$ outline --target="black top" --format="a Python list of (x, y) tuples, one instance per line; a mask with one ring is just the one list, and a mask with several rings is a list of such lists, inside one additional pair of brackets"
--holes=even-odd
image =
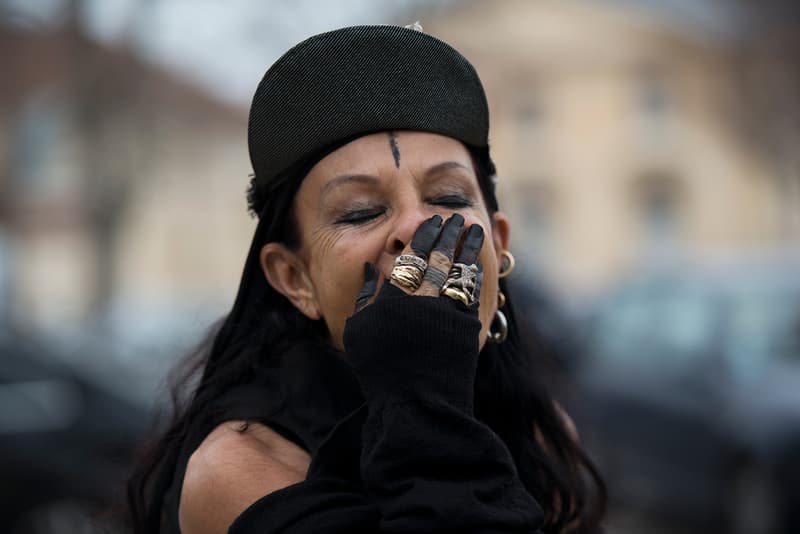
[(232, 534), (391, 532), (415, 532), (536, 533), (544, 514), (518, 478), (514, 462), (500, 437), (473, 416), (474, 379), (477, 365), (480, 324), (475, 307), (469, 310), (449, 298), (409, 296), (387, 283), (374, 303), (350, 318), (345, 329), (346, 355), (300, 346), (286, 353), (275, 367), (263, 372), (256, 382), (236, 388), (219, 401), (220, 414), (189, 442), (177, 468), (176, 480), (165, 505), (177, 532), (177, 505), (188, 456), (220, 421), (243, 418), (263, 422), (309, 451), (312, 459), (306, 480), (262, 497), (239, 516), (228, 531)]

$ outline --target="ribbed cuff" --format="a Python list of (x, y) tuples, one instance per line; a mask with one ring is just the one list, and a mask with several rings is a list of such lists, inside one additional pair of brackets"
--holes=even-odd
[(477, 363), (480, 326), (476, 308), (467, 309), (450, 298), (411, 296), (387, 282), (374, 302), (347, 320), (344, 335), (344, 342), (349, 361), (361, 383), (367, 402), (378, 400), (396, 402), (423, 396), (444, 398), (459, 405), (471, 406), (474, 393), (474, 382)]

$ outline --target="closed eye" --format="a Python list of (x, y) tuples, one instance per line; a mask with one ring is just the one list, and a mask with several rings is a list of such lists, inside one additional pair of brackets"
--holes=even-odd
[(362, 209), (350, 211), (340, 216), (336, 221), (337, 224), (347, 224), (354, 225), (363, 224), (372, 220), (382, 215), (384, 212), (384, 208), (371, 208), (369, 209)]
[(475, 204), (470, 200), (460, 195), (444, 195), (432, 198), (427, 201), (433, 204), (451, 209), (456, 209), (472, 207)]

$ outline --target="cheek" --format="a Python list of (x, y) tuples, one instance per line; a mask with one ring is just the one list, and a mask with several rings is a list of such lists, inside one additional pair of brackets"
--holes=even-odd
[(480, 255), (480, 260), (483, 267), (483, 279), (480, 296), (479, 317), (482, 325), (480, 341), (482, 347), (497, 308), (499, 285), (497, 273), (497, 266), (494, 246), (492, 242), (488, 240), (491, 236), (487, 236), (487, 241), (485, 242)]
[[(481, 349), (487, 338), (495, 313), (497, 300), (496, 296), (497, 292), (497, 282), (496, 282), (484, 285), (481, 295), (481, 299), (479, 311), (479, 318), (481, 322), (481, 332), (479, 340)], [(489, 286), (495, 286), (490, 288)]]
[(351, 235), (345, 234), (319, 236), (311, 250), (311, 269), (315, 295), (323, 318), (327, 324), (332, 344), (341, 349), (345, 322), (354, 310), (356, 298), (363, 284), (364, 262), (376, 263), (381, 247), (381, 240), (360, 233)]
[(349, 248), (341, 237), (325, 233), (317, 236), (312, 242), (310, 253), (310, 269), (314, 292), (320, 306), (324, 319), (330, 322), (331, 308), (342, 302), (354, 283), (352, 273), (352, 262), (350, 258)]

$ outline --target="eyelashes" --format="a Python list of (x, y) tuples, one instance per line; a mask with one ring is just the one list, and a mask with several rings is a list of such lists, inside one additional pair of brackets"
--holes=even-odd
[[(381, 205), (371, 207), (359, 207), (355, 209), (347, 210), (335, 218), (335, 224), (340, 225), (362, 225), (380, 217), (386, 213), (387, 207)], [(455, 211), (461, 209), (471, 208), (475, 205), (474, 201), (461, 194), (451, 194), (433, 197), (426, 199), (426, 203), (435, 206)]]
[(453, 209), (474, 207), (474, 202), (463, 195), (459, 195), (445, 195), (428, 199), (427, 201), (432, 204)]
[(386, 210), (382, 208), (380, 209), (360, 209), (347, 212), (336, 218), (336, 224), (354, 225), (363, 224), (372, 220), (382, 215)]

